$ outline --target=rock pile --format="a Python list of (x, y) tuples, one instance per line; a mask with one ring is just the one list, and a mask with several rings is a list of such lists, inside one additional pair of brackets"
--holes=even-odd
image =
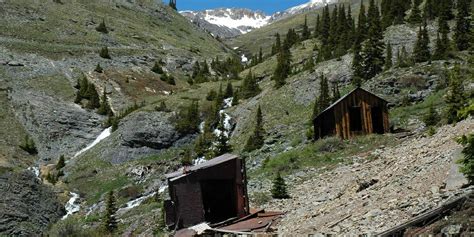
[[(456, 143), (455, 138), (474, 131), (474, 119), (469, 119), (452, 126), (445, 126), (439, 129), (437, 133), (431, 137), (422, 137), (410, 138), (395, 147), (377, 149), (367, 156), (376, 157), (375, 161), (354, 157), (353, 165), (345, 165), (329, 172), (323, 173), (316, 177), (309, 171), (305, 177), (298, 176), (290, 179), (290, 190), (291, 199), (272, 201), (266, 208), (274, 210), (282, 210), (288, 212), (279, 228), (279, 234), (287, 235), (292, 234), (312, 234), (321, 233), (342, 235), (375, 234), (405, 222), (413, 217), (436, 207), (456, 196), (467, 192), (469, 188), (446, 189), (446, 184), (450, 176), (450, 171), (461, 146)], [(291, 183), (302, 183), (292, 187)]]

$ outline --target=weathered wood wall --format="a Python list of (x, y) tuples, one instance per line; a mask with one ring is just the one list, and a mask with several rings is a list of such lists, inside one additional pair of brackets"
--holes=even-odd
[[(372, 108), (379, 107), (382, 113), (383, 133), (389, 132), (389, 118), (387, 106), (387, 102), (380, 98), (362, 89), (358, 89), (349, 94), (336, 104), (335, 104), (317, 118), (314, 122), (316, 139), (332, 135), (337, 135), (343, 139), (348, 139), (357, 135), (374, 133), (372, 113)], [(360, 107), (361, 118), (360, 118), (362, 130), (360, 131), (351, 131), (351, 127), (350, 108)], [(330, 123), (331, 120), (334, 120), (334, 123)]]

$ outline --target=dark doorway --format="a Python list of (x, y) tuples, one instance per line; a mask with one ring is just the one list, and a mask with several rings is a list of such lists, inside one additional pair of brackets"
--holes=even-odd
[(201, 182), (201, 190), (202, 194), (205, 213), (205, 220), (211, 223), (218, 223), (237, 216), (236, 208), (235, 193), (235, 188), (233, 180), (207, 180)]
[(372, 115), (372, 121), (373, 133), (379, 134), (383, 134), (384, 132), (383, 113), (381, 107), (372, 107), (371, 111)]
[(351, 107), (349, 110), (350, 127), (350, 131), (357, 132), (362, 131), (362, 123), (361, 108), (359, 107)]

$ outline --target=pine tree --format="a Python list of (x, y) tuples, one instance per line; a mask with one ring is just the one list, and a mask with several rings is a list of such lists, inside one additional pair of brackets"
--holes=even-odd
[(441, 17), (438, 17), (438, 31), (436, 43), (435, 47), (435, 51), (433, 57), (433, 58), (438, 60), (446, 58), (448, 56), (449, 46), (450, 42), (449, 41), (448, 35), (450, 31), (449, 26), (447, 22), (447, 18), (443, 16), (439, 16)]
[(458, 111), (464, 107), (464, 89), (462, 79), (460, 73), (460, 69), (459, 65), (455, 65), (449, 74), (449, 90), (445, 98), (448, 108), (446, 112), (446, 117), (449, 124), (458, 122)]
[(220, 132), (218, 136), (217, 137), (217, 142), (214, 155), (215, 157), (228, 153), (232, 151), (232, 148), (230, 144), (229, 143), (229, 137), (225, 133), (224, 116), (221, 116), (221, 117), (218, 128)]
[(285, 181), (281, 176), (280, 173), (277, 173), (277, 175), (274, 180), (273, 183), (272, 190), (271, 188), (272, 197), (276, 199), (286, 199), (290, 197), (287, 191), (287, 187)]
[[(332, 51), (330, 43), (331, 23), (331, 19), (328, 6), (326, 6), (323, 11), (323, 15), (322, 19), (320, 36), (321, 46), (319, 52), (320, 56), (318, 55), (321, 59), (326, 60), (330, 59), (332, 56)], [(318, 60), (318, 62), (322, 61), (323, 60)]]
[(55, 168), (57, 169), (55, 170), (59, 170), (58, 171), (65, 167), (65, 159), (64, 155), (62, 155), (60, 156)]
[(257, 110), (255, 127), (253, 133), (249, 138), (246, 143), (245, 147), (245, 151), (253, 151), (258, 149), (262, 147), (264, 143), (264, 139), (265, 131), (263, 127), (263, 119), (262, 112), (260, 106), (259, 106)]
[(279, 33), (276, 33), (275, 49), (275, 54), (279, 53), (281, 50), (282, 45), (281, 44), (281, 38)]
[(106, 92), (106, 88), (104, 88), (103, 93), (100, 104), (99, 108), (97, 112), (98, 114), (103, 115), (113, 115), (113, 113), (110, 107), (107, 96)]
[(405, 12), (407, 11), (411, 4), (411, 1), (405, 0), (392, 0), (390, 10), (391, 8), (391, 16), (393, 19), (393, 24), (397, 25), (399, 24), (403, 24), (404, 22), (405, 16)]
[(188, 106), (180, 109), (180, 110), (177, 117), (175, 126), (178, 132), (182, 134), (191, 134), (199, 132), (199, 126), (200, 122), (199, 115), (199, 105), (197, 101), (194, 101)]
[(430, 107), (428, 113), (423, 117), (423, 121), (427, 127), (435, 126), (439, 122), (440, 118), (438, 113), (433, 105), (430, 105)]
[(463, 156), (457, 163), (461, 165), (460, 170), (464, 175), (467, 179), (471, 185), (474, 184), (474, 134), (468, 134), (470, 135), (465, 135), (457, 141), (461, 144), (464, 145), (462, 152)]
[(458, 50), (461, 51), (466, 50), (470, 48), (471, 40), (474, 40), (474, 39), (470, 39), (471, 35), (471, 23), (469, 18), (471, 2), (470, 0), (457, 0), (457, 10), (458, 12), (456, 18), (456, 24), (454, 34), (454, 40)]
[(263, 56), (264, 58), (263, 54), (263, 50), (262, 47), (260, 47), (258, 59), (258, 62), (261, 63), (263, 62)]
[(118, 223), (116, 218), (115, 216), (117, 211), (116, 204), (116, 199), (113, 191), (110, 191), (107, 198), (106, 203), (106, 210), (105, 215), (103, 219), (104, 223), (103, 222), (104, 227), (107, 232), (112, 233), (116, 231), (118, 227)]
[(169, 3), (169, 5), (172, 9), (177, 10), (177, 5), (176, 0), (170, 0)]
[(436, 14), (434, 5), (433, 1), (435, 0), (426, 0), (424, 7), (423, 13), (423, 17), (428, 20), (434, 20), (436, 16)]
[(306, 40), (310, 38), (311, 37), (311, 33), (308, 26), (307, 21), (307, 15), (305, 15), (305, 19), (302, 32), (302, 40)]
[(370, 3), (368, 13), (368, 21), (369, 29), (367, 39), (362, 50), (363, 65), (363, 69), (364, 79), (370, 79), (372, 78), (383, 70), (384, 58), (383, 56), (384, 48), (382, 29), (380, 23), (380, 17), (377, 5), (376, 5), (374, 0), (371, 0)]
[(291, 71), (291, 53), (290, 51), (291, 39), (289, 38), (286, 39), (284, 45), (282, 46), (277, 58), (277, 66), (273, 75), (271, 79), (275, 81), (275, 88), (279, 88), (286, 84), (286, 78), (290, 75)]
[(340, 99), (341, 97), (340, 91), (339, 88), (339, 84), (337, 82), (332, 85), (332, 99), (331, 103), (333, 103)]
[(418, 34), (416, 43), (415, 44), (413, 54), (415, 63), (416, 62), (423, 62), (428, 61), (431, 57), (431, 55), (429, 47), (429, 41), (430, 43), (427, 27), (426, 20), (423, 27), (420, 26)]
[(86, 97), (89, 100), (87, 104), (86, 103), (86, 108), (91, 109), (95, 109), (100, 107), (100, 99), (95, 87), (94, 84), (90, 83), (87, 88)]
[(234, 93), (232, 84), (230, 81), (227, 83), (226, 90), (224, 96), (226, 98), (230, 98), (234, 96)]
[(105, 59), (111, 59), (111, 57), (108, 50), (108, 47), (104, 47), (100, 50), (99, 55), (99, 56)]
[(251, 70), (249, 70), (249, 72), (245, 78), (244, 79), (241, 86), (241, 90), (240, 94), (243, 99), (247, 99), (253, 97), (257, 95), (261, 92), (261, 90), (258, 84), (256, 79)]
[(97, 67), (93, 70), (98, 73), (103, 73), (103, 69), (100, 64), (99, 62), (96, 66)]
[(359, 13), (358, 23), (357, 30), (358, 43), (362, 43), (364, 41), (368, 31), (368, 27), (367, 20), (365, 5), (363, 4), (363, 0), (361, 0), (361, 5)]
[(107, 28), (104, 19), (96, 28), (97, 31), (105, 34), (109, 34), (107, 33), (109, 32)]
[(419, 8), (420, 2), (420, 0), (412, 0), (412, 4), (411, 13), (409, 17), (408, 22), (412, 24), (418, 24), (422, 22), (421, 12)]
[(35, 155), (38, 154), (38, 151), (35, 144), (34, 140), (32, 139), (27, 135), (26, 135), (24, 139), (24, 143), (19, 146), (21, 149), (27, 152), (31, 155)]
[(315, 65), (315, 63), (313, 57), (311, 57), (307, 60), (306, 61), (303, 68), (304, 71), (313, 70)]
[(392, 59), (393, 55), (392, 48), (390, 43), (388, 43), (386, 49), (386, 54), (385, 59), (384, 70), (389, 70), (393, 65)]
[(320, 95), (318, 99), (319, 105), (319, 110), (322, 111), (326, 109), (326, 108), (330, 106), (331, 102), (330, 92), (329, 85), (327, 78), (322, 74), (321, 73), (320, 86)]
[(361, 49), (360, 37), (358, 36), (354, 45), (353, 52), (354, 54), (352, 64), (352, 68), (354, 72), (353, 75), (352, 84), (356, 86), (356, 87), (360, 87), (362, 83), (362, 79), (364, 76), (364, 70), (362, 62), (363, 61)]
[(319, 38), (319, 37), (321, 33), (321, 22), (320, 15), (318, 14), (316, 19), (316, 23), (313, 37), (315, 38)]

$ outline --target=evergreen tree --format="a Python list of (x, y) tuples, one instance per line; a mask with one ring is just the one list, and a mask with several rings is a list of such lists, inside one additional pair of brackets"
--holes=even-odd
[(220, 122), (218, 128), (220, 132), (218, 136), (217, 137), (217, 142), (214, 155), (215, 157), (228, 153), (232, 151), (232, 148), (230, 144), (229, 143), (229, 137), (225, 133), (224, 116), (221, 116)]
[(429, 41), (430, 43), (427, 27), (426, 20), (423, 27), (420, 26), (418, 34), (416, 43), (415, 44), (413, 54), (415, 63), (416, 62), (424, 62), (430, 60), (431, 56), (430, 50), (429, 47)]
[(255, 127), (253, 133), (249, 138), (246, 143), (245, 147), (245, 151), (253, 151), (258, 149), (262, 147), (264, 143), (264, 139), (265, 131), (263, 127), (263, 119), (262, 112), (260, 106), (259, 106), (257, 110)]
[(385, 59), (384, 70), (389, 70), (393, 65), (392, 59), (393, 55), (392, 48), (390, 43), (388, 43), (386, 49), (386, 55)]
[(358, 36), (355, 43), (353, 50), (354, 55), (353, 57), (352, 68), (354, 72), (353, 75), (352, 84), (356, 86), (356, 87), (360, 87), (362, 83), (362, 79), (364, 76), (364, 70), (362, 62), (363, 61), (361, 49), (360, 37)]
[[(331, 23), (331, 19), (328, 6), (326, 6), (323, 10), (323, 15), (322, 19), (320, 36), (321, 46), (319, 52), (320, 56), (318, 55), (321, 59), (327, 60), (331, 58), (332, 56), (332, 51), (330, 43)], [(322, 61), (323, 60), (318, 60), (318, 62)]]
[(55, 168), (57, 169), (55, 170), (59, 170), (58, 171), (65, 167), (65, 159), (64, 155), (62, 155), (60, 156)]
[(26, 134), (24, 141), (24, 143), (19, 146), (21, 149), (27, 152), (31, 155), (35, 155), (38, 154), (38, 151), (35, 144), (34, 140), (32, 139), (27, 135)]
[(100, 64), (99, 62), (96, 66), (97, 67), (93, 70), (98, 73), (103, 73), (103, 69)]
[(86, 108), (91, 109), (99, 108), (100, 106), (100, 99), (95, 87), (92, 83), (90, 84), (89, 84), (87, 88), (86, 97), (89, 100), (87, 104), (86, 103)]
[(467, 179), (471, 185), (474, 184), (474, 134), (465, 135), (457, 141), (464, 146), (462, 153), (464, 156), (457, 162), (461, 165), (460, 170), (464, 175)]
[(403, 0), (392, 0), (390, 10), (391, 8), (391, 16), (393, 19), (393, 24), (398, 25), (398, 24), (402, 24), (404, 23), (405, 15), (406, 15), (405, 12), (407, 11), (411, 4), (411, 1)]
[(107, 232), (112, 233), (116, 231), (118, 227), (118, 222), (115, 216), (117, 211), (116, 204), (116, 199), (113, 191), (110, 191), (107, 198), (106, 203), (106, 210), (105, 215), (103, 219), (104, 223), (103, 222), (104, 227)]
[(433, 1), (435, 0), (426, 0), (425, 3), (423, 13), (423, 17), (428, 20), (434, 20), (436, 16), (436, 14), (434, 5)]
[(113, 113), (110, 107), (107, 96), (106, 92), (106, 88), (104, 88), (103, 93), (100, 104), (99, 108), (97, 112), (98, 114), (103, 115), (113, 115)]
[(364, 79), (368, 79), (372, 78), (383, 70), (384, 58), (383, 56), (384, 48), (382, 29), (380, 23), (380, 17), (377, 5), (376, 5), (374, 0), (371, 0), (370, 3), (368, 13), (368, 21), (369, 29), (366, 41), (362, 50), (363, 65), (363, 69)]
[(470, 0), (457, 0), (457, 10), (458, 12), (456, 18), (456, 24), (454, 34), (454, 40), (458, 50), (462, 51), (470, 48), (470, 45), (474, 39), (470, 39), (471, 35), (471, 23), (469, 18), (471, 2)]
[(306, 40), (310, 38), (311, 36), (311, 31), (309, 29), (307, 22), (307, 15), (305, 15), (305, 19), (302, 32), (302, 40)]
[(447, 112), (446, 116), (449, 124), (458, 122), (458, 111), (464, 107), (464, 89), (462, 79), (460, 73), (460, 69), (459, 65), (455, 65), (455, 67), (451, 71), (449, 75), (449, 90), (445, 98), (447, 105)]
[(169, 5), (172, 9), (177, 10), (177, 5), (176, 0), (170, 0), (169, 3)]
[(234, 96), (234, 93), (232, 84), (230, 81), (227, 83), (226, 90), (224, 96), (225, 98), (229, 98)]
[(281, 50), (282, 45), (281, 42), (281, 38), (279, 33), (276, 33), (275, 49), (275, 54), (279, 53)]
[(341, 97), (340, 91), (339, 88), (339, 84), (337, 82), (332, 85), (332, 99), (331, 103), (333, 103), (340, 99)]
[(258, 62), (261, 63), (263, 62), (263, 51), (262, 47), (260, 47), (258, 59)]
[(313, 57), (310, 57), (305, 63), (303, 69), (305, 71), (309, 70), (313, 70), (315, 65), (315, 63)]
[(290, 51), (291, 39), (289, 38), (286, 39), (284, 45), (282, 46), (277, 58), (277, 66), (274, 73), (272, 78), (275, 82), (275, 88), (279, 88), (286, 84), (285, 79), (290, 75), (291, 71), (291, 53)]
[(199, 115), (199, 105), (197, 101), (193, 101), (188, 107), (180, 108), (182, 109), (178, 112), (178, 116), (176, 122), (176, 130), (182, 134), (191, 134), (199, 132), (199, 126), (200, 122)]
[(409, 17), (408, 22), (412, 24), (418, 24), (422, 22), (421, 12), (419, 8), (420, 2), (420, 0), (412, 0), (412, 4), (411, 13)]
[(412, 65), (413, 65), (413, 63), (411, 59), (411, 57), (409, 57), (408, 53), (405, 46), (402, 46), (402, 50), (398, 49), (397, 56), (397, 66), (402, 68), (404, 67), (408, 67)]
[(453, 11), (454, 1), (452, 0), (439, 0), (438, 7), (439, 17), (443, 17), (444, 18), (448, 21), (453, 19), (454, 17)]
[(111, 59), (111, 57), (108, 50), (108, 47), (104, 47), (100, 50), (99, 55), (99, 56), (105, 59)]
[(330, 106), (331, 102), (330, 92), (329, 85), (327, 78), (322, 74), (321, 76), (320, 85), (320, 95), (318, 99), (319, 105), (319, 110), (322, 111), (326, 109), (326, 108)]
[(430, 107), (428, 113), (424, 116), (423, 121), (427, 127), (435, 126), (439, 122), (440, 118), (438, 113), (433, 105), (430, 105)]
[(285, 181), (281, 176), (280, 173), (277, 173), (277, 175), (274, 180), (273, 183), (272, 190), (271, 188), (272, 197), (276, 199), (286, 199), (290, 197), (287, 191), (287, 189)]
[(316, 19), (316, 23), (314, 33), (314, 38), (319, 38), (319, 37), (321, 33), (321, 22), (320, 15), (318, 14)]
[(247, 99), (253, 97), (257, 95), (261, 92), (261, 90), (258, 84), (256, 79), (251, 70), (249, 70), (249, 72), (247, 76), (244, 79), (242, 83), (241, 88), (240, 94), (243, 99)]
[(96, 28), (97, 31), (105, 34), (109, 34), (107, 33), (109, 32), (107, 28), (104, 19)]
[(438, 60), (446, 58), (450, 47), (449, 46), (450, 42), (449, 41), (448, 35), (450, 31), (449, 26), (447, 22), (447, 18), (443, 16), (439, 16), (441, 17), (438, 17), (438, 31), (436, 43), (435, 47), (435, 51), (433, 57)]
[(358, 23), (357, 30), (358, 43), (362, 43), (364, 41), (368, 31), (368, 27), (367, 20), (365, 5), (363, 4), (363, 0), (361, 0), (361, 5), (359, 13)]

